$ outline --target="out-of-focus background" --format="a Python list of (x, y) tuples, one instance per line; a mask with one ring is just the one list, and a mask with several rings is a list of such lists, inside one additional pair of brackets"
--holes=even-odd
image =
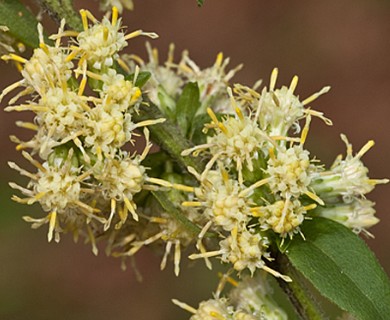
[[(289, 84), (294, 74), (301, 78), (296, 91), (303, 99), (326, 85), (332, 85), (332, 90), (312, 104), (314, 109), (323, 111), (334, 123), (334, 127), (327, 127), (318, 119), (313, 119), (307, 147), (328, 166), (339, 153), (345, 153), (345, 147), (339, 137), (340, 132), (347, 135), (357, 151), (370, 139), (375, 139), (376, 145), (363, 159), (373, 178), (390, 177), (390, 45), (390, 0), (309, 1), (207, 0), (203, 8), (197, 8), (195, 0), (135, 0), (135, 11), (124, 13), (123, 21), (130, 31), (140, 29), (157, 32), (161, 37), (152, 44), (159, 48), (163, 60), (170, 41), (176, 44), (177, 60), (182, 49), (188, 49), (192, 58), (203, 68), (213, 64), (217, 53), (221, 51), (231, 58), (231, 68), (244, 61), (245, 68), (237, 74), (234, 81), (249, 85), (262, 77), (267, 84), (272, 67), (278, 67), (280, 72), (278, 84)], [(47, 229), (33, 230), (20, 218), (25, 214), (39, 214), (36, 209), (12, 203), (9, 199), (12, 193), (7, 184), (8, 180), (21, 181), (5, 164), (10, 160), (25, 164), (8, 139), (8, 135), (18, 133), (13, 121), (29, 115), (2, 112), (0, 118), (1, 143), (0, 198), (1, 203), (0, 228), (0, 319), (115, 319), (160, 320), (189, 318), (189, 314), (182, 311), (169, 301), (173, 296), (194, 306), (201, 300), (209, 298), (218, 281), (200, 263), (189, 268), (184, 256), (181, 276), (175, 279), (171, 268), (163, 272), (158, 271), (160, 259), (147, 249), (137, 256), (137, 265), (144, 278), (142, 283), (138, 283), (131, 267), (125, 272), (120, 271), (120, 261), (105, 257), (103, 252), (97, 258), (92, 255), (89, 245), (75, 244), (65, 235), (60, 244), (46, 242)], [(368, 197), (377, 203), (376, 210), (381, 222), (370, 230), (376, 237), (367, 241), (386, 271), (390, 274), (390, 212), (390, 184), (378, 188)], [(0, 62), (1, 88), (19, 79), (19, 75), (12, 65)], [(138, 38), (131, 41), (126, 51), (145, 56), (144, 39)], [(75, 5), (96, 11), (96, 1), (76, 0)], [(43, 20), (52, 32), (57, 29), (51, 21)], [(365, 268), (360, 263), (357, 256), (356, 267)], [(8, 99), (1, 104), (3, 110)]]

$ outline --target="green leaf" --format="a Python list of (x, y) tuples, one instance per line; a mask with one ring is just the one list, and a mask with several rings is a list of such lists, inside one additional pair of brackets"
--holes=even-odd
[(192, 223), (181, 211), (177, 206), (168, 199), (168, 196), (166, 192), (158, 191), (152, 191), (153, 196), (154, 196), (167, 213), (170, 215), (176, 220), (182, 223), (182, 224), (187, 230), (195, 235), (199, 234), (201, 230), (198, 226)]
[(314, 218), (303, 224), (302, 231), (307, 241), (299, 237), (294, 237), (285, 253), (292, 263), (323, 295), (343, 309), (361, 320), (388, 319), (390, 312), (390, 281), (373, 254), (362, 240), (350, 230), (337, 222), (323, 218)]
[(200, 106), (199, 96), (200, 98), (199, 88), (196, 82), (189, 82), (184, 88), (182, 93), (177, 102), (176, 107), (176, 116), (177, 122), (183, 133), (186, 137), (192, 121), (196, 113)]
[(199, 7), (203, 6), (205, 0), (197, 0), (197, 3)]
[[(151, 73), (149, 72), (140, 72), (137, 77), (135, 84), (136, 87), (142, 88), (150, 78), (151, 77)], [(125, 79), (129, 81), (133, 81), (134, 77), (134, 73), (125, 77)]]
[(7, 26), (9, 29), (8, 33), (17, 40), (30, 47), (34, 48), (38, 47), (39, 41), (37, 27), (38, 22), (35, 17), (31, 12), (27, 10), (25, 6), (18, 1), (20, 0), (0, 0), (0, 25)]
[[(182, 169), (186, 170), (188, 166), (194, 167), (196, 171), (201, 172), (204, 170), (204, 163), (198, 159), (191, 156), (181, 156), (181, 152), (186, 149), (193, 147), (192, 143), (186, 139), (174, 123), (168, 119), (163, 123), (155, 124), (147, 127), (150, 131), (152, 140), (172, 157)], [(134, 121), (137, 122), (149, 120), (165, 118), (159, 109), (153, 103), (148, 101), (148, 105), (141, 105), (139, 109), (139, 114), (135, 113), (133, 116)], [(148, 100), (144, 96), (144, 101)]]

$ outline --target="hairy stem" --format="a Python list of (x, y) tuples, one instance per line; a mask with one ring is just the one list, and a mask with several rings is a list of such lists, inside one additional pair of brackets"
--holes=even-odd
[(313, 296), (310, 292), (309, 288), (305, 285), (307, 281), (300, 272), (293, 267), (287, 256), (274, 249), (273, 256), (276, 259), (270, 264), (274, 270), (275, 269), (284, 275), (289, 276), (292, 280), (292, 282), (287, 282), (280, 278), (277, 278), (278, 283), (289, 299), (301, 320), (324, 320), (324, 315), (320, 307)]
[(79, 15), (75, 10), (73, 6), (73, 0), (36, 0), (40, 7), (47, 11), (50, 17), (59, 24), (63, 17), (66, 21), (67, 26), (76, 31), (82, 31), (82, 24), (81, 19)]

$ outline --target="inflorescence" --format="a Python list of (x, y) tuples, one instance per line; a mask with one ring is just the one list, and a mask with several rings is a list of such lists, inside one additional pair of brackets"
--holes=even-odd
[[(138, 30), (126, 34), (114, 6), (110, 20), (105, 17), (100, 23), (89, 11), (81, 10), (83, 32), (65, 30), (65, 20), (49, 43), (44, 42), (42, 25), (38, 26), (40, 44), (29, 60), (12, 53), (2, 56), (3, 60), (13, 60), (21, 71), (22, 79), (6, 88), (0, 96), (0, 100), (18, 88), (23, 89), (11, 99), (5, 111), (33, 111), (34, 119), (30, 122), (17, 121), (17, 126), (34, 132), (31, 140), (23, 141), (15, 136), (10, 137), (24, 157), (35, 169), (31, 172), (10, 161), (10, 167), (29, 179), (27, 186), (10, 183), (11, 187), (21, 192), (25, 197), (13, 196), (13, 200), (25, 204), (39, 203), (46, 214), (42, 218), (23, 217), (35, 228), (48, 224), (48, 240), (59, 241), (62, 233), (71, 232), (76, 240), (81, 236), (91, 243), (93, 251), (97, 255), (97, 240), (106, 239), (106, 253), (118, 257), (131, 257), (142, 248), (150, 245), (163, 246), (161, 269), (165, 268), (172, 248), (175, 274), (179, 275), (182, 250), (193, 245), (197, 248), (188, 258), (201, 259), (211, 268), (210, 258), (217, 257), (240, 275), (248, 270), (251, 277), (260, 269), (288, 281), (292, 279), (270, 268), (268, 262), (272, 260), (270, 248), (278, 237), (281, 245), (297, 236), (305, 237), (300, 228), (305, 219), (321, 216), (341, 223), (358, 233), (364, 231), (378, 222), (372, 202), (365, 197), (378, 184), (387, 183), (388, 179), (370, 179), (361, 158), (374, 144), (371, 140), (355, 155), (345, 135), (340, 136), (347, 146), (346, 157), (339, 156), (328, 170), (311, 156), (305, 145), (312, 120), (317, 117), (329, 125), (333, 123), (321, 113), (312, 109), (310, 104), (331, 88), (325, 87), (302, 101), (295, 93), (299, 77), (294, 76), (289, 86), (277, 87), (278, 70), (274, 68), (268, 85), (261, 88), (261, 80), (252, 87), (229, 83), (241, 65), (227, 72), (229, 61), (220, 53), (212, 67), (200, 69), (185, 50), (179, 62), (174, 63), (174, 45), (170, 46), (167, 60), (161, 65), (157, 50), (146, 43), (149, 62), (134, 54), (119, 55), (131, 39), (140, 36), (156, 38), (156, 34)], [(182, 132), (177, 127), (178, 135), (192, 140), (193, 147), (181, 151), (176, 157), (196, 157), (205, 163), (203, 172), (189, 166), (185, 172), (171, 160), (152, 160), (149, 128), (168, 119), (174, 121), (178, 116), (178, 102), (188, 83), (197, 83), (198, 101), (193, 119), (205, 119), (200, 132)], [(259, 286), (248, 277), (226, 298), (217, 296), (202, 302), (197, 310), (175, 299), (176, 304), (194, 314), (190, 319), (260, 319), (265, 313), (269, 319), (286, 319), (286, 315), (273, 304)], [(151, 191), (163, 192), (166, 197), (197, 232), (178, 220), (151, 195)], [(159, 108), (163, 116), (158, 119), (135, 121), (141, 106), (152, 106)], [(146, 144), (135, 153), (129, 148), (141, 134)], [(151, 77), (144, 86), (136, 82), (142, 73)], [(120, 1), (124, 6), (132, 1)]]

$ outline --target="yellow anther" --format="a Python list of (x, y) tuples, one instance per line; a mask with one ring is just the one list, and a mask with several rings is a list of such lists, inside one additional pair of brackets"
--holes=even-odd
[(274, 68), (271, 74), (270, 83), (270, 91), (273, 91), (275, 87), (277, 78), (278, 76), (278, 68)]
[(9, 55), (3, 55), (1, 58), (1, 59), (6, 61), (11, 60), (22, 63), (26, 63), (28, 60), (15, 54), (10, 53)]
[(275, 148), (271, 147), (273, 148), (269, 148), (269, 155), (272, 160), (275, 160)]
[(116, 59), (116, 60), (121, 68), (127, 73), (130, 73), (131, 71), (127, 64), (125, 63), (123, 59), (119, 58)]
[(54, 211), (49, 214), (49, 225), (48, 238), (48, 242), (50, 242), (52, 240), (53, 236), (53, 234), (56, 223), (57, 212), (55, 211)]
[(118, 18), (118, 10), (116, 6), (113, 6), (112, 9), (112, 26), (115, 26), (117, 24)]
[(222, 65), (223, 59), (223, 53), (221, 52), (219, 52), (216, 59), (215, 64), (216, 67), (220, 67)]
[(309, 114), (306, 119), (306, 122), (304, 128), (303, 128), (300, 140), (300, 144), (303, 145), (305, 142), (306, 141), (309, 130), (310, 122), (311, 122), (311, 118), (310, 114)]
[(103, 27), (103, 37), (104, 41), (107, 41), (109, 34), (109, 29), (107, 27)]
[(174, 51), (175, 47), (173, 43), (170, 43), (169, 47), (167, 60), (166, 63), (169, 64), (173, 63), (174, 57)]
[(84, 92), (87, 82), (87, 77), (83, 77), (80, 83), (80, 84), (78, 92), (78, 96), (82, 96)]
[(87, 14), (86, 10), (82, 9), (81, 8), (80, 13), (82, 20), (83, 27), (84, 31), (88, 30), (88, 23)]
[(360, 158), (367, 152), (375, 145), (375, 142), (373, 140), (369, 140), (360, 150), (357, 154), (356, 156), (359, 158)]
[(243, 121), (244, 119), (244, 117), (240, 108), (238, 106), (237, 108), (236, 106), (235, 111), (240, 120)]
[(215, 114), (211, 108), (207, 108), (207, 112), (210, 117), (214, 123), (214, 124), (218, 125), (219, 122)]
[(39, 46), (47, 55), (51, 54), (49, 52), (49, 50), (46, 44), (42, 42), (40, 44), (39, 42)]
[(187, 207), (195, 207), (202, 206), (202, 203), (198, 201), (185, 201), (187, 202), (182, 202), (181, 205)]
[(226, 135), (228, 132), (227, 128), (226, 127), (223, 123), (219, 122), (218, 125), (219, 129)]
[(188, 192), (194, 192), (196, 188), (188, 186), (180, 184), (172, 184), (172, 187), (177, 190)]
[(298, 76), (295, 75), (292, 80), (289, 88), (289, 90), (292, 94), (294, 92), (298, 83)]

